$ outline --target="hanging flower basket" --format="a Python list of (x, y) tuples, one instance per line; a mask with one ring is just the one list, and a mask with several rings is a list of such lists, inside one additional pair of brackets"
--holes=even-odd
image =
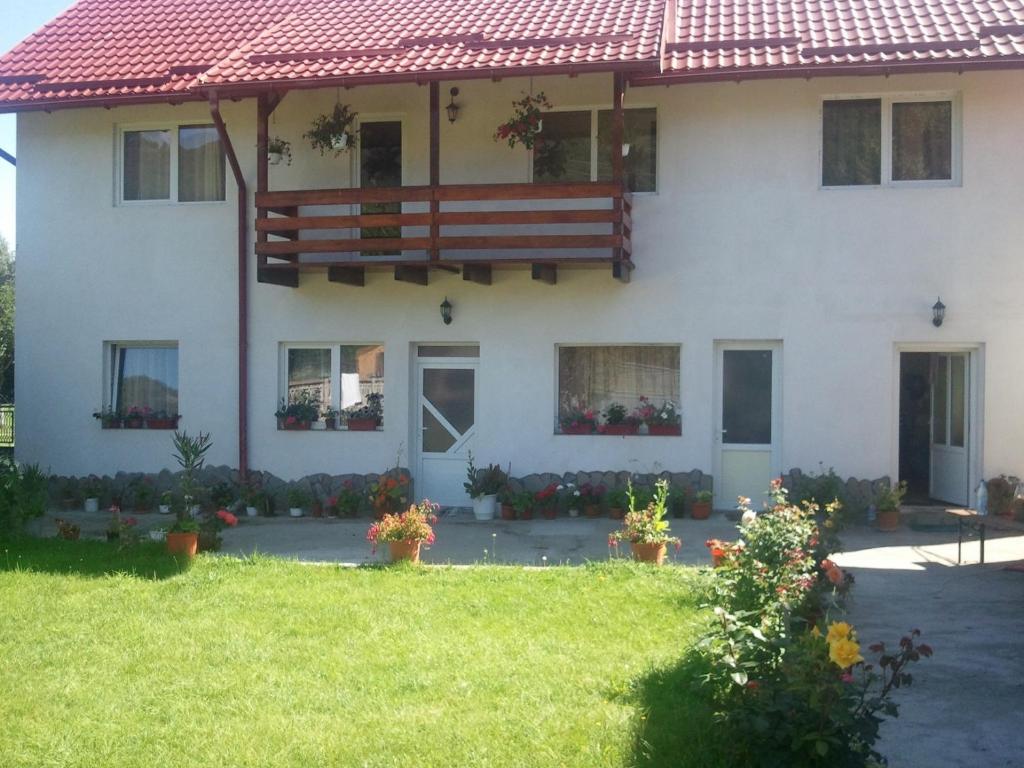
[(494, 135), (494, 141), (507, 141), (509, 148), (515, 148), (516, 144), (520, 144), (527, 149), (532, 149), (538, 140), (543, 128), (542, 109), (550, 110), (552, 106), (547, 100), (545, 95), (542, 91), (536, 95), (524, 94), (523, 98), (513, 101), (513, 114), (511, 118), (498, 126)]
[(335, 105), (330, 115), (321, 114), (314, 120), (310, 129), (304, 135), (311, 143), (312, 148), (318, 150), (322, 156), (332, 152), (336, 157), (343, 152), (356, 146), (356, 130), (354, 126), (358, 113), (352, 111), (348, 105), (339, 104)]

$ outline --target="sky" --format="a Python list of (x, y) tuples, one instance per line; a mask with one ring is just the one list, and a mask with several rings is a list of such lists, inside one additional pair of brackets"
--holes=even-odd
[[(0, 54), (7, 52), (23, 39), (55, 17), (62, 11), (73, 4), (72, 0), (0, 0)], [(16, 173), (15, 168), (5, 161), (0, 160), (0, 233), (12, 247), (16, 247), (15, 212), (15, 195)], [(16, 123), (14, 115), (0, 114), (0, 147), (16, 156)]]

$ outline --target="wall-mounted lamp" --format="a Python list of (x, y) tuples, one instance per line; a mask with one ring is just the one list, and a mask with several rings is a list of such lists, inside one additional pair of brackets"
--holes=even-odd
[(933, 313), (932, 323), (935, 327), (939, 327), (943, 324), (946, 306), (942, 302), (940, 297), (932, 307)]
[(460, 106), (455, 103), (454, 99), (459, 93), (459, 89), (453, 86), (450, 90), (450, 103), (446, 107), (448, 118), (450, 123), (454, 123), (458, 117)]
[(452, 321), (452, 305), (446, 296), (440, 306), (440, 311), (443, 322), (446, 325), (450, 325)]

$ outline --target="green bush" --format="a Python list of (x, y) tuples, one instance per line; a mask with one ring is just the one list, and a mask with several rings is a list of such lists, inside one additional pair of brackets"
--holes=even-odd
[(47, 478), (36, 465), (27, 465), (21, 468), (11, 460), (0, 461), (0, 537), (7, 538), (20, 534), (28, 520), (42, 515), (45, 511), (47, 496)]

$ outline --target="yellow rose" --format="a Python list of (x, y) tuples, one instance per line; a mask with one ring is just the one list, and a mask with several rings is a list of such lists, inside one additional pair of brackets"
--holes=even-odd
[(854, 637), (853, 633), (853, 629), (849, 623), (845, 622), (834, 622), (829, 627), (826, 640), (831, 644), (841, 640), (845, 640)]
[(829, 652), (830, 660), (842, 669), (846, 669), (863, 660), (859, 652), (860, 645), (855, 641), (847, 639), (840, 639), (830, 645)]

